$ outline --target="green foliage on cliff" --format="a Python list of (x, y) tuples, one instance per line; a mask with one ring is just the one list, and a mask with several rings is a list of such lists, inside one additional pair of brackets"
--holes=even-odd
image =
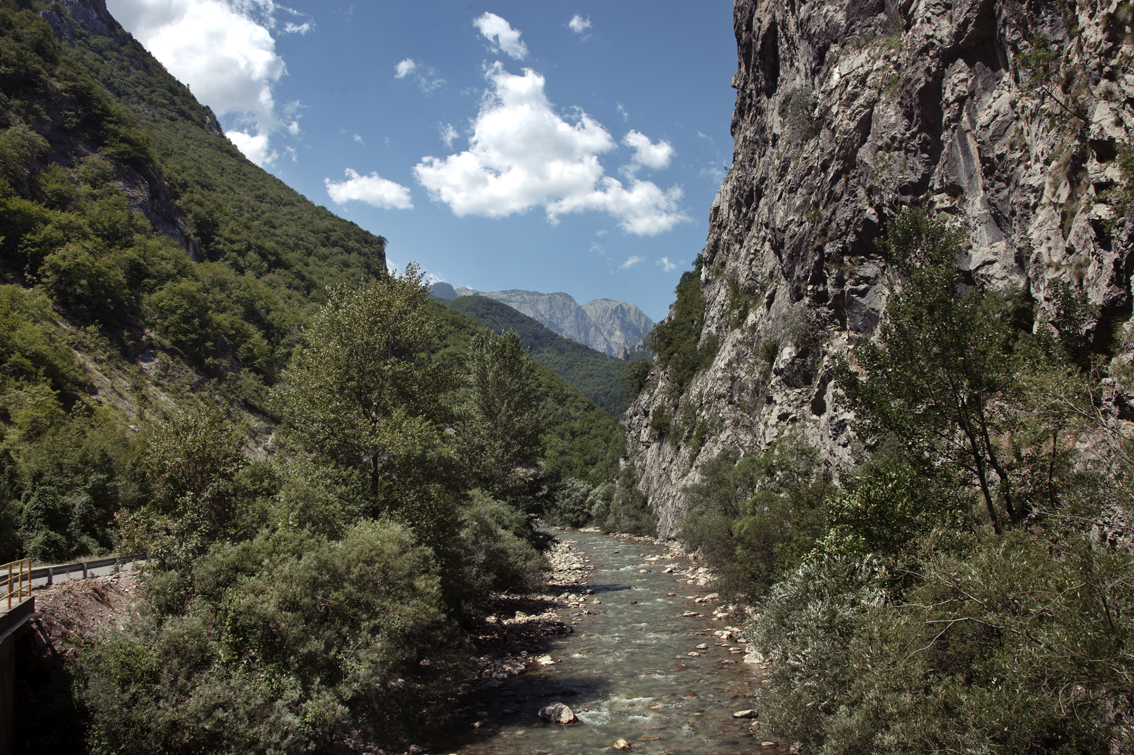
[(701, 289), (702, 255), (697, 255), (693, 270), (684, 272), (675, 290), (676, 299), (667, 318), (657, 325), (651, 334), (651, 347), (656, 361), (669, 370), (670, 396), (677, 397), (683, 395), (695, 375), (709, 366), (716, 355), (718, 344), (715, 334), (702, 338), (705, 304)]
[[(1059, 311), (1037, 318), (1013, 296), (973, 286), (956, 268), (957, 239), (938, 218), (911, 209), (890, 223), (884, 245), (894, 274), (885, 320), (872, 341), (858, 345), (854, 368), (843, 366), (836, 379), (857, 416), (856, 429), (864, 448), (858, 469), (845, 471), (839, 489), (814, 476), (813, 465), (783, 466), (785, 446), (746, 459), (726, 453), (704, 468), (703, 480), (687, 489), (691, 506), (683, 533), (719, 565), (723, 587), (739, 573), (762, 611), (750, 628), (751, 647), (768, 656), (768, 686), (758, 692), (763, 725), (812, 752), (1095, 752), (1130, 746), (1134, 660), (1128, 641), (1134, 609), (1134, 559), (1121, 524), (1134, 506), (1132, 441), (1102, 407), (1100, 363), (1083, 353), (1090, 308), (1081, 294), (1066, 288), (1055, 298)], [(1110, 376), (1119, 382), (1129, 379), (1120, 369)]]

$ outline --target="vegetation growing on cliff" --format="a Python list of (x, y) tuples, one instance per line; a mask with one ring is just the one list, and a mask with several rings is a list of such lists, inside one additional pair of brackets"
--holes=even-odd
[(705, 304), (701, 289), (702, 255), (697, 255), (693, 270), (684, 272), (675, 290), (676, 299), (667, 318), (656, 326), (651, 335), (651, 347), (656, 361), (669, 371), (670, 397), (674, 398), (682, 396), (695, 375), (706, 368), (715, 356), (718, 344), (715, 335), (702, 339), (702, 333), (704, 324)]
[(1086, 330), (1092, 314), (1083, 294), (1066, 286), (1056, 297), (1057, 312), (1033, 312), (1020, 297), (974, 286), (956, 267), (959, 239), (940, 218), (912, 208), (890, 223), (882, 246), (894, 270), (885, 319), (873, 340), (861, 343), (835, 379), (857, 416), (856, 432), (863, 445), (859, 466), (834, 487), (807, 461), (808, 449), (786, 439), (762, 454), (743, 458), (728, 451), (703, 467), (702, 481), (687, 488), (691, 508), (681, 534), (718, 568), (721, 588), (759, 604), (761, 613), (750, 629), (753, 646), (769, 657), (769, 685), (758, 694), (762, 724), (809, 751), (826, 753), (959, 751), (1094, 752), (1132, 745), (1134, 657), (1129, 644), (1134, 605), (1134, 561), (1125, 522), (1134, 503), (1130, 443), (1100, 410), (1100, 361), (1091, 359)]

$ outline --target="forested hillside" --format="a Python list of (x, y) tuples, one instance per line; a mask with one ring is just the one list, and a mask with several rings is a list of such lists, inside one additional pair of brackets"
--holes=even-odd
[(612, 418), (526, 355), (520, 344), (434, 302), (413, 265), (396, 277), (385, 273), (384, 240), (315, 206), (245, 160), (219, 132), (215, 118), (116, 25), (99, 2), (38, 4), (26, 9), (3, 0), (0, 14), (0, 559), (28, 555), (39, 563), (130, 549), (152, 555), (139, 613), (105, 644), (86, 649), (74, 665), (37, 675), (20, 704), (21, 737), (34, 752), (329, 751), (347, 740), (397, 743), (464, 680), (471, 659), (464, 628), (502, 592), (529, 591), (542, 583), (546, 538), (533, 528), (533, 515), (558, 511), (564, 490), (574, 497), (615, 476), (625, 434)]
[(465, 314), (498, 333), (515, 331), (533, 359), (561, 377), (614, 417), (620, 416), (629, 404), (626, 384), (622, 381), (628, 364), (559, 335), (532, 318), (499, 301), (483, 296), (463, 296), (444, 301), (445, 305)]

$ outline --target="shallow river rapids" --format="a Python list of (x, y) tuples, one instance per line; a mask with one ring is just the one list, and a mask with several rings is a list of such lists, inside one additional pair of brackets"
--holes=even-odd
[[(727, 620), (713, 620), (715, 601), (695, 601), (709, 590), (689, 583), (688, 577), (666, 571), (667, 565), (678, 563), (678, 572), (689, 566), (687, 560), (664, 557), (665, 549), (651, 542), (627, 542), (596, 533), (558, 532), (560, 539), (572, 540), (591, 568), (586, 584), (569, 589), (570, 596), (582, 595), (557, 612), (573, 626), (573, 633), (548, 639), (544, 650), (553, 662), (491, 684), (461, 699), (458, 721), (429, 744), (429, 752), (467, 755), (592, 753), (611, 750), (620, 738), (629, 741), (635, 754), (690, 753), (701, 755), (782, 751), (759, 728), (758, 719), (737, 718), (732, 714), (753, 708), (752, 691), (762, 681), (756, 667), (744, 664), (743, 648), (735, 639), (725, 640), (714, 634), (728, 625)], [(569, 706), (579, 718), (578, 723), (566, 726), (541, 722), (537, 711), (559, 701)]]

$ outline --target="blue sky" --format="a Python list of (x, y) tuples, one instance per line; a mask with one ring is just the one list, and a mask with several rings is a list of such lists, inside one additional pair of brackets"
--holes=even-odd
[(735, 95), (729, 84), (736, 64), (730, 0), (543, 3), (392, 2), (350, 3), (259, 0), (107, 0), (109, 11), (204, 103), (213, 107), (231, 139), (248, 157), (318, 204), (387, 239), (388, 262), (400, 269), (413, 260), (436, 279), (481, 290), (522, 289), (569, 293), (581, 303), (601, 297), (633, 302), (658, 321), (667, 313), (677, 281), (704, 245), (709, 207), (732, 157), (729, 127)]

